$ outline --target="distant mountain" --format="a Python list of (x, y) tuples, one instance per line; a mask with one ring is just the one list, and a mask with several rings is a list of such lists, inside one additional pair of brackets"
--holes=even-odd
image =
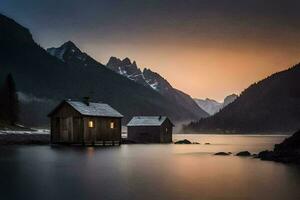
[(68, 42), (57, 49), (52, 48), (48, 50), (53, 56), (49, 55), (45, 50), (35, 43), (28, 29), (20, 25), (14, 21), (0, 14), (0, 69), (1, 67), (0, 79), (2, 83), (7, 73), (12, 73), (19, 93), (23, 94), (22, 98), (29, 99), (26, 101), (22, 101), (21, 110), (22, 115), (21, 120), (32, 125), (43, 125), (48, 124), (47, 114), (60, 100), (68, 98), (75, 99), (79, 99), (85, 96), (91, 96), (94, 101), (99, 101), (108, 103), (125, 115), (125, 121), (129, 120), (133, 115), (167, 115), (174, 121), (180, 121), (194, 119), (199, 117), (183, 107), (168, 99), (151, 89), (147, 88), (113, 72), (86, 54), (80, 51), (72, 42)]
[(211, 117), (194, 122), (185, 127), (185, 131), (193, 131), (195, 132), (212, 130), (246, 132), (287, 132), (299, 130), (300, 126), (300, 64), (298, 64), (287, 70), (276, 73), (267, 78), (252, 85), (242, 92), (240, 96), (232, 103), (227, 106), (218, 113)]
[(115, 57), (111, 57), (108, 62), (106, 67), (121, 75), (148, 88), (152, 89), (160, 94), (169, 100), (181, 106), (185, 109), (192, 113), (198, 119), (209, 116), (207, 112), (206, 112), (197, 105), (190, 96), (172, 87), (170, 83), (159, 74), (150, 70), (146, 68), (142, 71), (137, 65), (135, 61), (131, 62), (130, 58), (120, 59)]
[(227, 96), (222, 103), (218, 102), (215, 100), (207, 98), (205, 99), (194, 99), (198, 106), (211, 115), (213, 115), (218, 112), (223, 108), (234, 101), (238, 96), (236, 94), (232, 94), (232, 95)]
[(238, 95), (234, 94), (232, 94), (230, 95), (225, 97), (225, 99), (224, 99), (222, 108), (223, 108), (232, 103), (238, 98)]
[(211, 115), (215, 114), (215, 113), (219, 112), (219, 111), (222, 107), (223, 104), (212, 99), (207, 98), (205, 99), (194, 99), (195, 101), (198, 105), (198, 106)]

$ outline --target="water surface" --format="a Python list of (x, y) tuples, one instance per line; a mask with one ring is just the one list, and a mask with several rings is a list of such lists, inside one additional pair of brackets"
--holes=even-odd
[[(218, 200), (253, 199), (296, 200), (300, 199), (300, 168), (292, 165), (288, 165), (249, 158), (242, 158), (234, 156), (227, 157), (213, 156), (213, 153), (220, 151), (230, 151), (234, 153), (244, 150), (248, 150), (254, 153), (267, 149), (272, 149), (273, 145), (282, 141), (286, 136), (274, 136), (204, 135), (174, 135), (174, 140), (185, 138), (202, 143), (198, 145), (122, 145), (121, 147), (97, 148), (34, 146), (0, 146), (0, 199), (75, 199), (100, 199), (115, 200), (120, 199), (143, 200), (169, 199), (188, 200)], [(208, 142), (212, 145), (203, 145)]]

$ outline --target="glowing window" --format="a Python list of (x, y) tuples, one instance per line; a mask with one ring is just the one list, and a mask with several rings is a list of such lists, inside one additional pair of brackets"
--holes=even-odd
[(113, 129), (115, 128), (115, 123), (114, 122), (110, 122), (110, 128)]
[(90, 128), (94, 128), (94, 122), (90, 120), (88, 123), (88, 127)]
[(165, 131), (168, 132), (168, 128), (166, 128)]

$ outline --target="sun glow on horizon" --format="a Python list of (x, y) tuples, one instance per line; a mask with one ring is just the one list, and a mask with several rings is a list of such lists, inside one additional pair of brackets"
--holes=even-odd
[[(265, 47), (256, 48), (238, 47), (229, 49), (227, 48), (206, 48), (189, 46), (189, 48), (181, 48), (185, 50), (180, 50), (171, 45), (156, 47), (143, 45), (134, 47), (124, 45), (118, 46), (113, 46), (109, 45), (99, 48), (99, 45), (85, 45), (86, 49), (92, 54), (101, 62), (105, 64), (111, 55), (121, 58), (129, 57), (132, 61), (135, 60), (140, 68), (149, 68), (158, 73), (169, 81), (172, 86), (188, 94), (194, 98), (211, 98), (216, 100), (222, 102), (226, 96), (234, 93), (239, 95), (241, 92), (253, 83), (259, 81), (276, 72), (284, 70), (292, 66), (298, 62), (298, 55), (300, 55), (300, 51), (293, 54)], [(107, 53), (101, 49), (108, 49)]]

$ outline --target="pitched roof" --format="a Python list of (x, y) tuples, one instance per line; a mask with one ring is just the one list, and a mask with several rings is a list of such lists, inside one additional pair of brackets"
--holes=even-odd
[(64, 101), (49, 114), (49, 116), (50, 116), (57, 111), (56, 110), (64, 103), (66, 103), (68, 104), (81, 114), (87, 116), (93, 116), (112, 117), (116, 117), (121, 118), (124, 116), (117, 111), (107, 104), (100, 103), (96, 103), (90, 102), (88, 106), (86, 103), (78, 101), (67, 100), (65, 101)]
[(83, 102), (77, 101), (66, 101), (66, 102), (83, 115), (90, 116), (96, 116), (115, 117), (122, 117), (124, 116), (107, 104), (99, 103), (94, 103), (90, 102), (89, 105), (88, 105)]
[(168, 119), (166, 116), (134, 116), (127, 125), (128, 126), (161, 126), (164, 121)]

